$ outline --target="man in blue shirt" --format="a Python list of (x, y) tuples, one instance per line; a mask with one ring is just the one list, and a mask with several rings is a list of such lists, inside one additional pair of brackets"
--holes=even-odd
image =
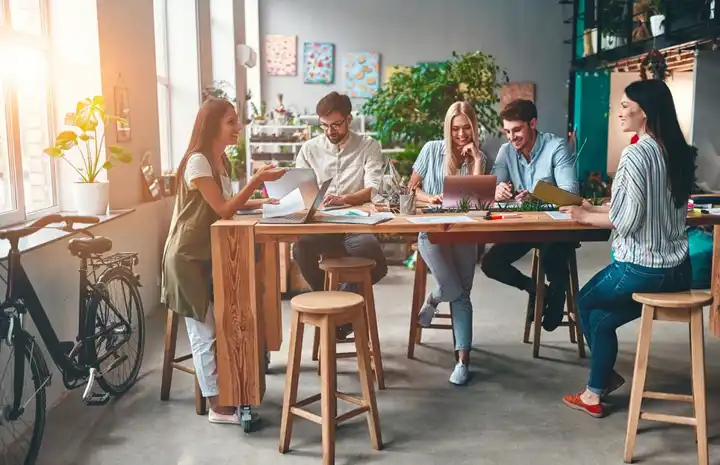
[[(552, 134), (540, 132), (536, 129), (537, 121), (537, 109), (532, 101), (519, 99), (508, 104), (500, 115), (508, 141), (500, 149), (491, 174), (497, 175), (496, 202), (516, 201), (521, 202), (529, 197), (537, 181), (542, 180), (574, 193), (578, 193), (579, 186), (576, 174), (574, 157), (570, 154), (564, 140)], [(568, 260), (576, 244), (568, 243), (501, 243), (493, 246), (484, 256), (481, 265), (483, 272), (490, 278), (528, 292), (533, 302), (536, 290), (532, 279), (514, 267), (513, 263), (535, 248), (541, 248), (544, 257), (542, 265), (550, 285), (546, 287), (544, 315), (542, 323), (544, 329), (551, 332), (558, 327), (562, 320), (569, 279)], [(530, 320), (533, 315), (531, 310), (527, 315)]]

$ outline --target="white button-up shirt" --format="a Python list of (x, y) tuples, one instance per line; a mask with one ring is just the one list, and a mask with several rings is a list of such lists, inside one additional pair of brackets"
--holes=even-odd
[(353, 194), (368, 187), (372, 187), (371, 199), (379, 187), (382, 174), (383, 164), (380, 144), (373, 138), (360, 135), (351, 131), (344, 147), (332, 144), (324, 134), (316, 137), (304, 143), (296, 157), (295, 164), (296, 168), (312, 168), (320, 185), (328, 179), (334, 178), (328, 189), (327, 194), (336, 195), (344, 195)]

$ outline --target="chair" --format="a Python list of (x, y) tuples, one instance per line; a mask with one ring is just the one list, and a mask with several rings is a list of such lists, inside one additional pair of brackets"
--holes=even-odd
[[(570, 343), (577, 344), (579, 358), (585, 358), (586, 354), (583, 336), (580, 326), (576, 299), (579, 292), (576, 253), (573, 248), (569, 261), (569, 286), (567, 294), (565, 319), (560, 325), (568, 327)], [(530, 343), (530, 336), (531, 328), (534, 324), (533, 345), (533, 357), (538, 359), (542, 329), (541, 325), (544, 307), (545, 276), (541, 259), (541, 249), (534, 249), (532, 263), (532, 277), (536, 287), (536, 295), (533, 322), (526, 318), (523, 342)], [(528, 312), (532, 303), (532, 299), (528, 299)]]
[[(337, 424), (361, 414), (366, 413), (372, 447), (377, 450), (383, 448), (376, 399), (371, 374), (370, 354), (366, 323), (364, 298), (359, 294), (335, 291), (309, 292), (291, 299), (292, 316), (287, 371), (282, 413), (279, 451), (284, 454), (289, 450), (292, 433), (294, 415), (322, 425), (322, 464), (327, 465), (335, 464), (335, 432)], [(359, 398), (337, 391), (336, 366), (336, 327), (351, 322), (355, 331), (354, 338), (362, 396)], [(305, 323), (320, 328), (321, 366), (321, 393), (298, 402), (297, 397), (302, 351), (302, 346)], [(337, 398), (358, 406), (356, 408), (337, 417)], [(319, 400), (321, 401), (321, 417), (302, 408)]]
[(428, 269), (417, 246), (417, 242), (412, 246), (412, 250), (417, 252), (414, 277), (413, 294), (411, 308), (410, 325), (407, 355), (407, 359), (414, 359), (414, 354), (415, 346), (421, 344), (422, 334), (423, 329), (453, 330), (451, 315), (450, 313), (439, 313), (434, 318), (446, 319), (450, 319), (450, 324), (431, 324), (428, 328), (424, 328), (419, 325), (419, 313), (425, 301), (426, 295)]
[[(165, 333), (165, 340), (164, 355), (161, 386), (161, 400), (165, 401), (169, 400), (173, 371), (175, 369), (195, 376), (194, 368), (182, 365), (182, 362), (192, 358), (192, 354), (185, 355), (175, 358), (179, 316), (177, 313), (171, 310), (168, 310)], [(206, 400), (202, 395), (199, 385), (196, 378), (195, 383), (195, 406), (197, 415), (204, 415), (207, 413)]]
[[(325, 273), (325, 291), (338, 291), (340, 283), (357, 284), (361, 286), (359, 294), (364, 297), (365, 307), (363, 313), (366, 317), (367, 327), (369, 331), (370, 349), (373, 371), (378, 384), (378, 389), (385, 389), (384, 373), (375, 306), (371, 272), (376, 265), (375, 260), (359, 257), (340, 257), (336, 258), (323, 258), (320, 263), (320, 267)], [(316, 327), (313, 344), (312, 360), (318, 360), (320, 349), (320, 328)], [(348, 358), (357, 356), (356, 352), (349, 352), (345, 353), (337, 353), (335, 358)], [(354, 342), (356, 338), (349, 338), (341, 342)], [(318, 374), (322, 365), (318, 363)]]
[[(705, 374), (703, 319), (703, 307), (712, 303), (712, 296), (706, 291), (688, 291), (684, 292), (659, 294), (634, 294), (632, 299), (643, 304), (631, 390), (624, 454), (624, 461), (630, 464), (632, 460), (639, 421), (641, 419), (692, 426), (696, 429), (698, 453), (698, 464), (708, 465), (708, 449)], [(645, 384), (653, 324), (654, 320), (666, 321), (689, 324), (691, 357), (692, 395), (685, 395), (660, 392), (645, 391)], [(641, 411), (642, 398), (685, 402), (693, 404), (694, 416), (681, 416)]]

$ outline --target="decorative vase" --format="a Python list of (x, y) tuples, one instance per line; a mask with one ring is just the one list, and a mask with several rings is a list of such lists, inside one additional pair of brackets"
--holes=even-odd
[(109, 201), (109, 182), (95, 182), (91, 183), (79, 182), (74, 182), (73, 191), (77, 213), (80, 215), (88, 215), (92, 216), (103, 215), (107, 213)]
[(665, 19), (665, 15), (654, 15), (650, 17), (651, 32), (653, 36), (658, 36), (664, 34), (664, 25), (663, 23)]

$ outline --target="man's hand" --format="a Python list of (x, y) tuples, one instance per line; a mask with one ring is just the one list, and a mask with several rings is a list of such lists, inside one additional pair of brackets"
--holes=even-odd
[(343, 205), (347, 204), (347, 203), (344, 196), (341, 196), (329, 194), (327, 195), (326, 195), (323, 201), (323, 205), (325, 206), (338, 205)]
[(500, 182), (496, 187), (495, 200), (501, 202), (510, 200), (512, 197), (512, 184), (510, 183)]
[(519, 192), (518, 192), (514, 199), (518, 202), (522, 202), (528, 199), (531, 195), (529, 191), (527, 190), (523, 190)]

